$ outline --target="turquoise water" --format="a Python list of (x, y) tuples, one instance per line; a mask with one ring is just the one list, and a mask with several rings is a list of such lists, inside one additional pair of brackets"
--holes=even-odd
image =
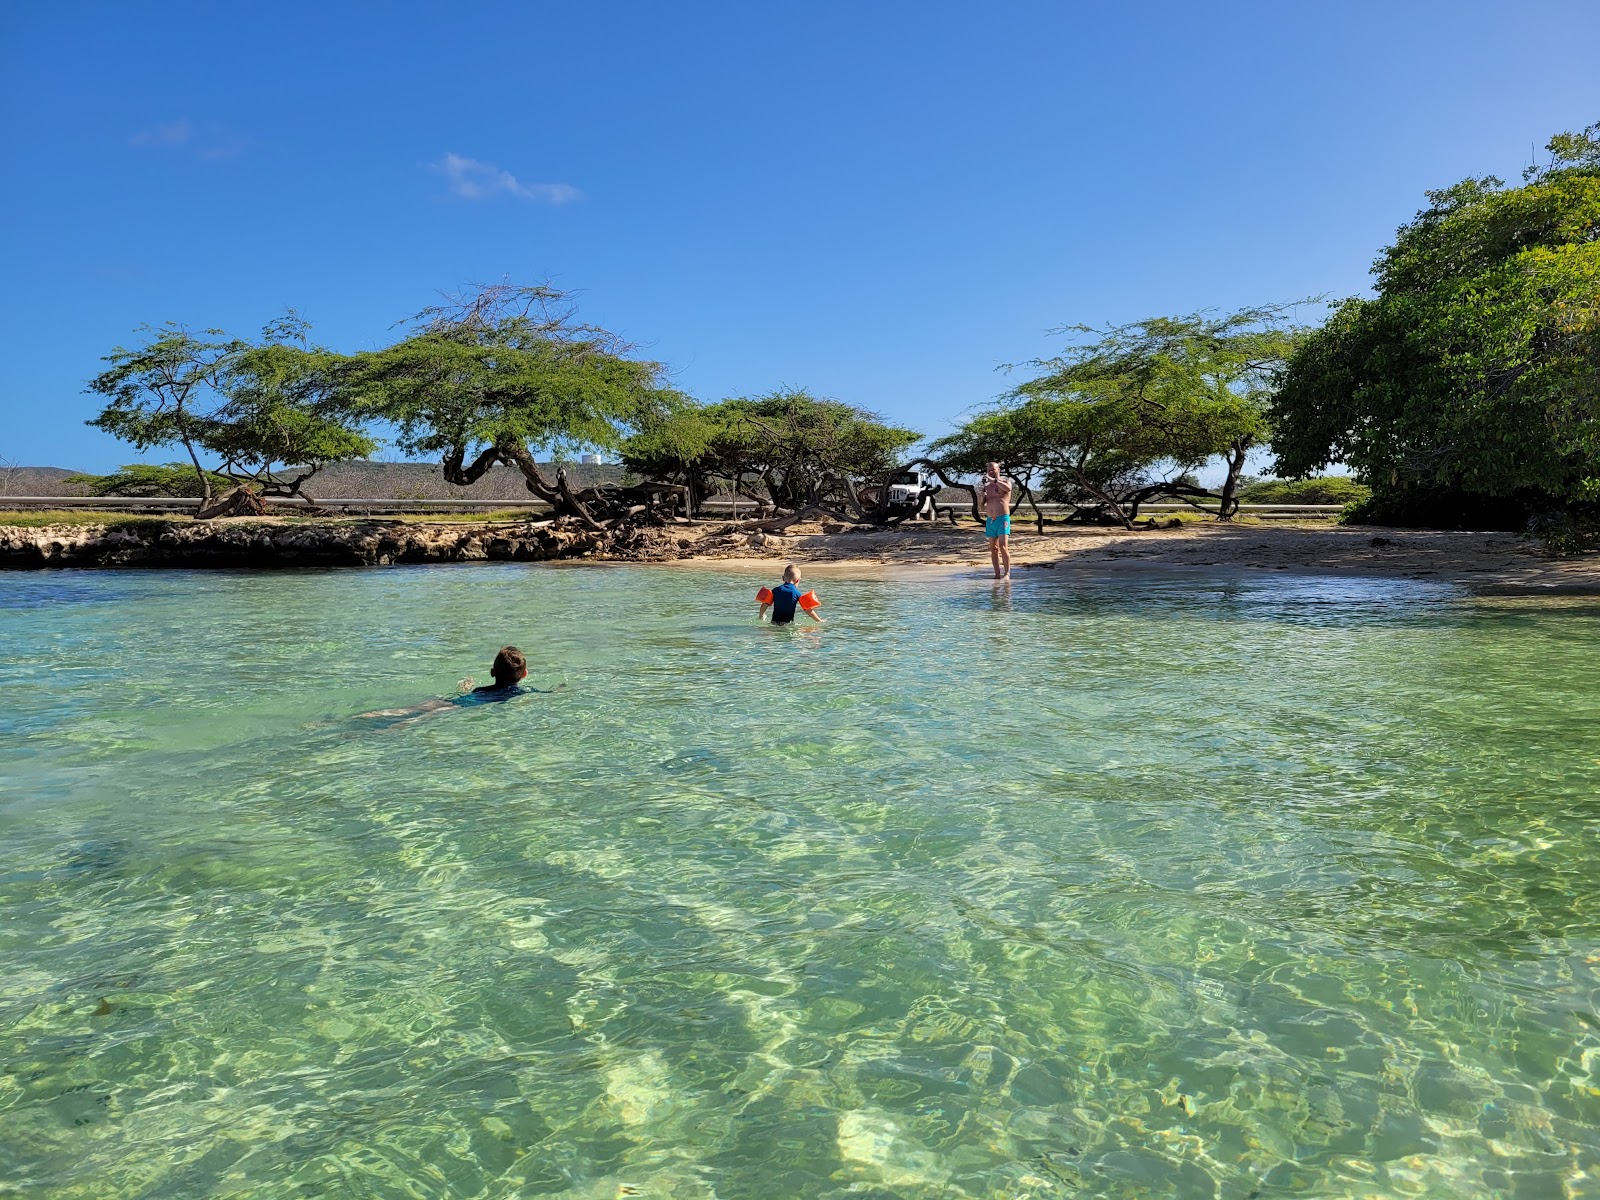
[[(1556, 1196), (1600, 1194), (1600, 605), (1478, 601), (1439, 585), (1289, 577), (1032, 573), (1004, 592), (972, 578), (914, 584), (816, 579), (830, 625), (779, 631), (751, 623), (756, 575), (661, 569), (479, 566), (314, 573), (48, 573), (0, 576), (0, 1194), (36, 1197), (577, 1197)], [(567, 691), (391, 723), (352, 715), (447, 693), (507, 640), (528, 651), (534, 683), (568, 679)]]

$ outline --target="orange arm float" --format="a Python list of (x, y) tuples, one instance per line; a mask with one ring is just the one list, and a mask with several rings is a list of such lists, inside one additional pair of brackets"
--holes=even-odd
[(771, 591), (768, 587), (763, 587), (758, 590), (757, 596), (758, 602), (762, 604), (770, 604), (773, 600), (773, 596)]
[(821, 601), (816, 596), (814, 591), (809, 591), (800, 597), (799, 604), (802, 610), (809, 613), (821, 606)]

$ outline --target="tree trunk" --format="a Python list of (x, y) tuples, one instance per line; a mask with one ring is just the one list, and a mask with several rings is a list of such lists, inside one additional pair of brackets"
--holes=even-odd
[(756, 527), (768, 532), (781, 532), (808, 517), (819, 514), (828, 516), (845, 523), (850, 523), (850, 518), (840, 510), (819, 503), (801, 506), (796, 512), (780, 519), (756, 523)]
[(309, 508), (314, 510), (317, 506), (315, 499), (305, 492), (304, 485), (319, 472), (323, 464), (314, 462), (305, 473), (297, 476), (287, 484), (289, 497), (299, 496)]
[(1026, 484), (1021, 485), (1026, 499), (1034, 513), (1038, 536), (1044, 536), (1044, 517), (1038, 505), (1032, 487)]
[(481, 452), (470, 466), (464, 466), (464, 449), (453, 450), (442, 460), (442, 472), (446, 481), (454, 486), (465, 487), (475, 482), (498, 462), (502, 461), (502, 455), (499, 447), (492, 447)]
[(196, 472), (202, 491), (201, 504), (196, 513), (196, 519), (201, 519), (199, 513), (211, 507), (213, 503), (213, 495), (208, 476), (200, 464), (193, 444), (186, 432), (180, 431), (182, 443), (190, 458)]
[(552, 485), (543, 477), (533, 456), (524, 445), (518, 442), (506, 442), (481, 455), (479, 461), (486, 455), (492, 453), (502, 461), (507, 460), (518, 469), (523, 476), (525, 485), (528, 491), (551, 505), (557, 515), (575, 515), (573, 510), (567, 506), (563, 498), (563, 489)]
[(1236, 496), (1239, 481), (1251, 440), (1242, 438), (1232, 444), (1228, 458), (1228, 472), (1222, 490), (1218, 517), (1219, 521), (1231, 521), (1234, 515), (1238, 512), (1239, 506)]
[(1085, 472), (1078, 470), (1074, 472), (1081, 490), (1101, 501), (1118, 523), (1128, 530), (1134, 530), (1133, 520), (1124, 510), (1122, 506), (1114, 497), (1091, 484)]
[(966, 491), (970, 498), (970, 509), (973, 519), (981, 521), (983, 518), (979, 507), (978, 490), (974, 485), (953, 481), (948, 475), (942, 464), (928, 458), (918, 458), (904, 465), (907, 470), (917, 467), (925, 467), (939, 478), (945, 486)]
[(241, 485), (213, 503), (204, 503), (196, 512), (196, 519), (207, 520), (225, 517), (266, 515), (267, 509), (260, 497), (245, 486)]
[(590, 514), (582, 502), (571, 492), (565, 468), (557, 467), (557, 487), (561, 498), (571, 513), (575, 515), (591, 530), (602, 531), (605, 527)]

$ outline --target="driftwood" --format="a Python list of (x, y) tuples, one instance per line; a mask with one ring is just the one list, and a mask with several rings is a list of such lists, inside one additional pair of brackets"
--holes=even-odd
[(266, 514), (267, 508), (259, 495), (241, 484), (208, 506), (203, 506), (195, 512), (195, 519), (202, 520), (243, 516), (260, 516)]
[(458, 487), (468, 487), (499, 462), (518, 470), (529, 492), (552, 507), (557, 517), (573, 517), (591, 532), (615, 531), (632, 525), (664, 525), (677, 523), (680, 505), (687, 513), (689, 489), (681, 484), (650, 482), (632, 486), (606, 485), (574, 490), (564, 467), (558, 467), (553, 481), (545, 477), (528, 447), (511, 439), (481, 451), (469, 465), (460, 447), (446, 454), (441, 467), (446, 481)]
[(765, 532), (780, 533), (792, 526), (812, 516), (827, 516), (843, 523), (859, 524), (839, 509), (821, 504), (808, 504), (785, 516), (755, 520), (741, 524), (738, 528)]

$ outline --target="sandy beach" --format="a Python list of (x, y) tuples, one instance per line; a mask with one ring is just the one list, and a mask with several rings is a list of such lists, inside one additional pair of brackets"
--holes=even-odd
[[(1407, 577), (1464, 585), (1485, 592), (1600, 594), (1600, 555), (1565, 559), (1546, 556), (1536, 542), (1511, 533), (1439, 531), (1320, 525), (1187, 524), (1176, 528), (1135, 531), (1095, 528), (1053, 527), (1042, 535), (1020, 528), (1010, 537), (1014, 572), (1060, 569), (1112, 570), (1157, 567), (1344, 573)], [(783, 536), (709, 528), (682, 548), (684, 563), (722, 563), (729, 559), (757, 559), (776, 566), (795, 560), (815, 574), (880, 574), (925, 569), (990, 572), (987, 544), (975, 526), (926, 525), (885, 530), (796, 527)]]
[[(135, 523), (0, 528), (0, 566), (16, 569), (75, 567), (245, 567), (358, 566), (485, 561), (644, 562), (724, 568), (734, 561), (772, 571), (793, 560), (815, 575), (874, 577), (932, 573), (991, 574), (986, 542), (975, 523), (904, 526), (882, 529), (833, 524), (795, 526), (777, 536), (746, 524), (712, 523), (628, 529), (618, 534), (595, 533), (570, 522), (448, 522), (341, 519), (297, 522), (271, 517), (218, 522), (156, 521)], [(1341, 526), (1190, 523), (1178, 527), (1134, 531), (1089, 527), (1018, 528), (1011, 538), (1013, 569), (1018, 575), (1039, 571), (1227, 570), (1365, 574), (1453, 583), (1486, 593), (1600, 595), (1600, 556), (1550, 558), (1534, 540), (1502, 532), (1457, 532)]]

